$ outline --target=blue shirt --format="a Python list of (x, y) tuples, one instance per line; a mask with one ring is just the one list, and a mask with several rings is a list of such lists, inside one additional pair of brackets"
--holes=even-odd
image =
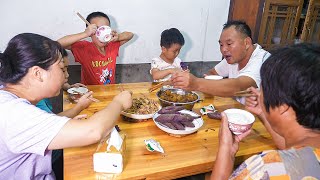
[(43, 99), (36, 104), (37, 107), (49, 113), (53, 113), (52, 110), (53, 109), (52, 106), (51, 101), (50, 103), (49, 99), (45, 98), (46, 99)]

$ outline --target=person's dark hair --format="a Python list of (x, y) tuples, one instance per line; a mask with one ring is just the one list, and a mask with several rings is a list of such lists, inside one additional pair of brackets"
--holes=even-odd
[(237, 31), (244, 35), (244, 37), (250, 37), (248, 38), (252, 39), (252, 35), (250, 27), (245, 23), (247, 22), (241, 21), (236, 20), (234, 21), (229, 21), (223, 25), (223, 30), (224, 30), (233, 26), (235, 29)]
[(61, 50), (62, 52), (61, 53), (63, 58), (68, 56), (68, 55), (67, 51), (63, 48)]
[(50, 66), (56, 62), (59, 58), (63, 49), (59, 43), (48, 38), (37, 34), (28, 33), (25, 33), (14, 36), (9, 42), (4, 52), (0, 54), (0, 81), (4, 83), (4, 84), (9, 83), (15, 84), (19, 82), (27, 73), (29, 69), (34, 66), (38, 66), (46, 70), (48, 70)]
[[(109, 22), (109, 26), (111, 26), (111, 22), (109, 18), (105, 13), (101, 12), (94, 12), (90, 13), (87, 17), (86, 19), (89, 23), (93, 18), (99, 17), (103, 17), (106, 18)], [(86, 23), (86, 28), (88, 26)]]
[(261, 68), (260, 74), (262, 79), (261, 84), (264, 97), (264, 103), (267, 112), (270, 112), (270, 108), (274, 108), (286, 104), (291, 107), (292, 107), (296, 114), (298, 123), (303, 126), (308, 128), (320, 130), (320, 62), (320, 46), (309, 44), (299, 44), (278, 49), (270, 53), (272, 54), (264, 63)]
[(170, 28), (172, 29), (167, 29), (162, 32), (161, 35), (160, 46), (162, 46), (166, 48), (171, 48), (169, 47), (173, 44), (178, 44), (182, 46), (183, 46), (185, 42), (184, 39), (183, 35), (181, 34), (179, 30), (175, 28)]

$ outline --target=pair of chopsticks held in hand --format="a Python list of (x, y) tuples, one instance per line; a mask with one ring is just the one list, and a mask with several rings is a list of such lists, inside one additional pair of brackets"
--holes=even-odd
[[(149, 87), (149, 92), (152, 92), (157, 89), (160, 88), (165, 85), (169, 85), (171, 80), (170, 79), (165, 81), (160, 82), (154, 86), (153, 85), (150, 89)], [(188, 66), (185, 66), (187, 65), (181, 63), (181, 66), (183, 66), (182, 68), (184, 72), (189, 72)]]
[(254, 95), (252, 91), (250, 90), (242, 90), (244, 91), (239, 91), (234, 93), (234, 96), (242, 97), (246, 97), (253, 96)]

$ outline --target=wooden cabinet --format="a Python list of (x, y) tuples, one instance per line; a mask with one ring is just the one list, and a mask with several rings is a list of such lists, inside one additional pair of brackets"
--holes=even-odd
[(320, 18), (319, 14), (320, 10), (320, 0), (230, 0), (229, 20), (245, 20), (253, 31), (253, 41), (258, 43), (265, 48), (269, 49), (279, 45), (291, 44), (302, 41), (307, 42), (320, 42)]
[(299, 22), (303, 4), (303, 0), (266, 0), (259, 33), (258, 43), (262, 46), (268, 49), (273, 47), (279, 44), (293, 44), (297, 34)]
[(319, 43), (320, 41), (320, 0), (311, 0), (308, 2), (308, 6), (307, 11), (303, 25), (303, 29), (301, 35), (301, 41), (308, 42)]

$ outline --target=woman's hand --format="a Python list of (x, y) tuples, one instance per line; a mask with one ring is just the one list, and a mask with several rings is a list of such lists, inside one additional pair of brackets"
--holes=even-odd
[(124, 110), (125, 110), (131, 107), (132, 105), (132, 92), (130, 91), (122, 91), (122, 92), (115, 96), (113, 100), (114, 101), (115, 101), (121, 104), (123, 109)]

